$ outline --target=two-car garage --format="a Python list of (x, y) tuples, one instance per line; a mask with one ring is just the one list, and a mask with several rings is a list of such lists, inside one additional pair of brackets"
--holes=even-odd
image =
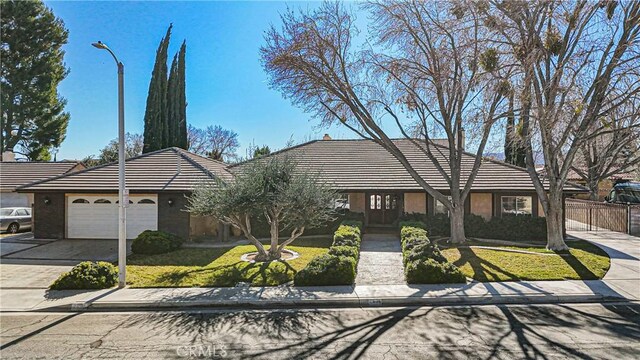
[[(66, 196), (66, 237), (78, 239), (118, 239), (118, 199), (117, 195), (74, 194)], [(132, 239), (145, 230), (158, 230), (158, 202), (157, 195), (129, 195), (129, 204), (126, 209), (127, 215), (127, 238)]]

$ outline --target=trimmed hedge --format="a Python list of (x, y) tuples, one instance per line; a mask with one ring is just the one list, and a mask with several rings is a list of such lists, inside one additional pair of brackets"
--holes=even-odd
[[(517, 216), (511, 216), (495, 217), (488, 221), (480, 216), (472, 214), (465, 214), (465, 234), (470, 237), (505, 240), (516, 241), (546, 241), (547, 236), (546, 221), (545, 217)], [(430, 236), (450, 236), (450, 218), (445, 214), (440, 214), (428, 215), (416, 213), (412, 213), (403, 215), (401, 224), (409, 224), (422, 223)], [(420, 227), (415, 225), (409, 225), (407, 226)]]
[(71, 270), (60, 275), (60, 277), (54, 281), (50, 288), (52, 290), (92, 289), (101, 289), (113, 287), (118, 283), (118, 270), (113, 264), (106, 262), (95, 262), (85, 261), (74, 266)]
[(294, 284), (298, 286), (316, 286), (339, 285), (351, 285), (355, 279), (356, 273), (356, 258), (326, 254), (313, 258), (304, 269), (296, 273), (294, 280)]
[(334, 238), (333, 243), (329, 250), (328, 254), (315, 257), (308, 263), (306, 267), (296, 273), (294, 277), (294, 285), (300, 286), (352, 285), (355, 280), (361, 240), (362, 226), (362, 221), (345, 220), (339, 225), (334, 234)]
[(353, 258), (357, 260), (359, 259), (359, 247), (355, 246), (332, 246), (329, 250), (328, 254), (336, 256), (344, 256)]
[[(438, 247), (429, 240), (427, 236), (426, 224), (413, 221), (411, 222), (402, 222), (405, 226), (400, 229), (403, 258), (406, 279), (409, 284), (429, 284), (452, 283), (462, 283), (466, 282), (466, 278), (459, 268), (447, 261), (440, 251)], [(418, 225), (416, 227), (408, 225)]]
[(144, 254), (149, 255), (166, 253), (177, 250), (183, 245), (183, 239), (173, 234), (161, 231), (146, 230), (140, 234), (132, 241), (132, 252), (135, 254)]

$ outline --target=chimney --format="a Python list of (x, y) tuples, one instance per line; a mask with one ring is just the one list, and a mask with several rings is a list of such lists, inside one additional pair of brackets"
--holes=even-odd
[(2, 161), (7, 162), (15, 162), (15, 153), (11, 151), (6, 151), (2, 153)]
[(324, 134), (323, 138), (321, 139), (324, 140), (332, 140), (332, 139), (329, 134)]

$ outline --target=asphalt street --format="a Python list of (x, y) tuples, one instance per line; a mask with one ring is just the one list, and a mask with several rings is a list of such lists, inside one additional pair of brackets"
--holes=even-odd
[(636, 359), (640, 357), (640, 304), (603, 304), (524, 306), (482, 306), (415, 308), (392, 308), (244, 311), (206, 311), (102, 313), (4, 313), (0, 315), (2, 332), (0, 358), (94, 359), (226, 358), (233, 359), (356, 359), (564, 359), (569, 358), (592, 359)]

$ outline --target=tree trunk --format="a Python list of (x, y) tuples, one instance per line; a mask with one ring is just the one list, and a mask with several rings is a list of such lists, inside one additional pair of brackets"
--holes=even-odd
[(451, 234), (450, 241), (452, 243), (465, 243), (466, 239), (464, 227), (464, 205), (459, 205), (453, 207), (452, 211), (450, 211), (450, 230)]
[(564, 240), (563, 227), (563, 204), (562, 194), (558, 199), (558, 196), (552, 196), (550, 193), (548, 204), (548, 208), (546, 213), (547, 229), (547, 249), (555, 251), (565, 250), (569, 249)]
[(274, 217), (271, 221), (270, 227), (271, 241), (270, 247), (268, 255), (268, 260), (275, 260), (280, 259), (281, 255), (281, 251), (279, 251), (278, 243), (279, 241), (279, 225), (278, 220)]
[(596, 180), (591, 180), (588, 185), (589, 186), (590, 196), (590, 200), (597, 201), (599, 201), (599, 182)]

